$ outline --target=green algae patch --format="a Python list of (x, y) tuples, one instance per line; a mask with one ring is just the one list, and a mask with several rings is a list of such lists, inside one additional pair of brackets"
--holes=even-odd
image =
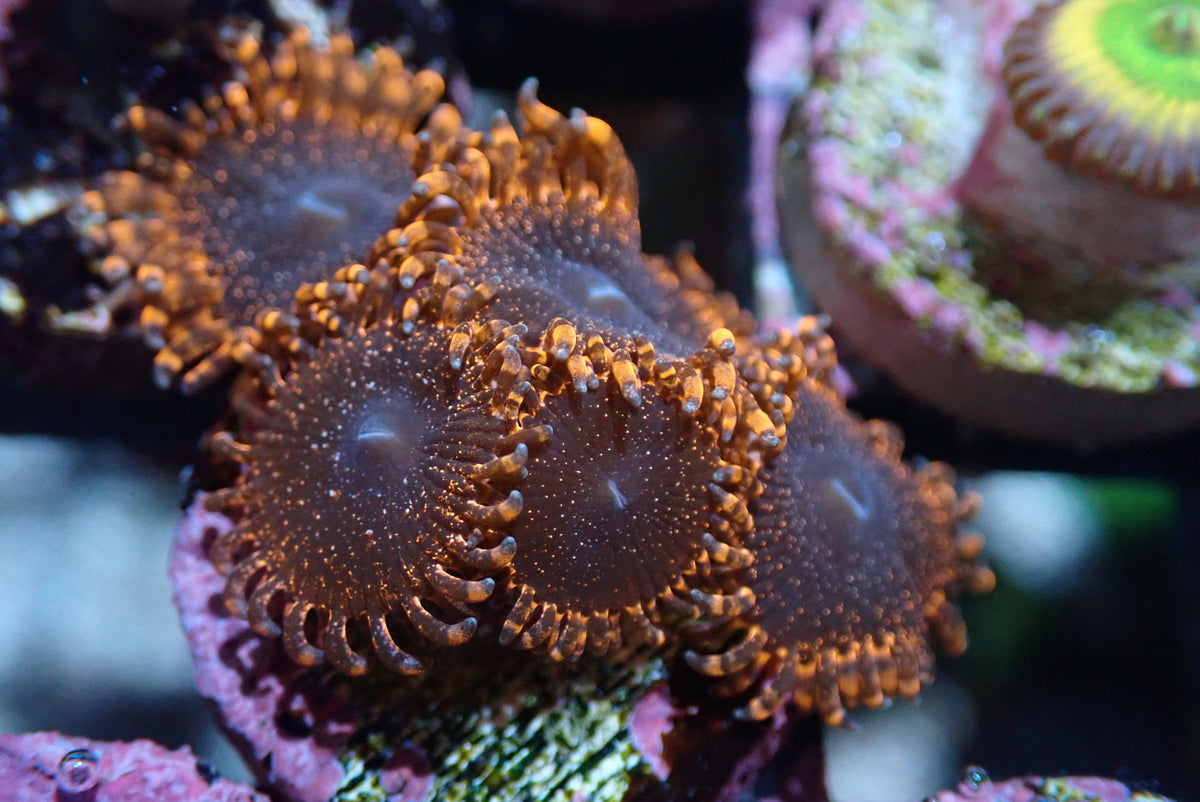
[[(355, 708), (367, 711), (343, 762), (347, 777), (333, 802), (380, 802), (414, 798), (452, 802), (484, 799), (523, 802), (569, 802), (583, 795), (591, 802), (623, 799), (634, 780), (651, 772), (634, 743), (629, 724), (634, 708), (646, 691), (665, 678), (665, 670), (659, 658), (636, 656), (621, 661), (557, 663), (526, 653), (496, 653), (479, 660), (458, 660), (444, 671), (435, 668), (410, 683), (390, 678), (347, 686), (356, 697)], [(428, 776), (398, 778), (386, 768), (392, 755), (417, 754)]]

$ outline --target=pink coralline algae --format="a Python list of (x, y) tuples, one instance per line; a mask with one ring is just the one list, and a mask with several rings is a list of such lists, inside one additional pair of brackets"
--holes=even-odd
[(187, 747), (172, 751), (149, 741), (140, 740), (129, 743), (107, 743), (50, 732), (21, 735), (0, 735), (0, 802), (208, 802), (268, 802), (268, 797), (244, 785), (216, 777), (212, 770), (200, 764)]
[[(349, 733), (348, 713), (336, 701), (306, 680), (303, 669), (288, 659), (280, 641), (256, 637), (245, 620), (229, 615), (219, 603), (225, 582), (204, 555), (204, 542), (233, 527), (228, 518), (205, 511), (201, 500), (194, 502), (182, 518), (169, 569), (175, 592), (174, 599), (192, 654), (196, 684), (201, 694), (217, 703), (219, 717), (250, 767), (263, 781), (301, 802), (316, 802), (330, 798), (344, 778), (336, 748)], [(315, 693), (322, 700), (314, 707), (310, 699)]]
[(992, 781), (984, 770), (977, 767), (968, 767), (964, 771), (959, 785), (954, 789), (941, 792), (928, 798), (928, 802), (1170, 802), (1167, 798), (1145, 790), (1140, 790), (1115, 780), (1098, 777), (1029, 777), (1015, 778), (1004, 781)]

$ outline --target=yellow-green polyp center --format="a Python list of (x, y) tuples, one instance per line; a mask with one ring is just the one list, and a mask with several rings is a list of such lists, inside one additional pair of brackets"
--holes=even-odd
[[(1122, 0), (1107, 3), (1107, 7), (1097, 16), (1095, 33), (1100, 49), (1129, 80), (1149, 93), (1180, 101), (1200, 101), (1200, 0)], [(1088, 0), (1079, 0), (1084, 6)]]

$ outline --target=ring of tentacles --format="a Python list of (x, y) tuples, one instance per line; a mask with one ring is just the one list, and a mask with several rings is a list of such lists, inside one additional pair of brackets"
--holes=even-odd
[(294, 338), (296, 322), (287, 314), (296, 288), (362, 256), (410, 192), (416, 175), (452, 156), (460, 121), (456, 109), (445, 104), (429, 115), (444, 90), (443, 78), (433, 71), (409, 72), (394, 51), (381, 47), (360, 61), (348, 36), (336, 36), (327, 48), (314, 47), (300, 29), (264, 56), (258, 39), (246, 34), (230, 47), (234, 78), (201, 105), (186, 105), (178, 119), (150, 107), (134, 106), (123, 121), (146, 147), (137, 170), (105, 173), (80, 202), (79, 222), (106, 288), (91, 308), (57, 315), (50, 323), (58, 330), (103, 333), (115, 326), (133, 325), (155, 351), (156, 378), (164, 387), (178, 378), (185, 392), (206, 385), (232, 365)]
[(326, 661), (351, 674), (367, 670), (373, 653), (393, 670), (419, 671), (426, 649), (458, 644), (477, 632), (560, 659), (629, 654), (618, 646), (687, 647), (688, 662), (701, 673), (721, 677), (715, 692), (739, 696), (742, 716), (762, 719), (787, 701), (841, 724), (847, 707), (913, 694), (928, 680), (931, 629), (952, 653), (965, 643), (951, 599), (960, 589), (984, 590), (991, 575), (977, 564), (978, 539), (957, 532), (974, 505), (958, 497), (945, 467), (907, 468), (893, 429), (853, 418), (827, 388), (833, 345), (817, 320), (805, 319), (796, 331), (755, 337), (753, 320), (717, 295), (686, 252), (659, 259), (641, 254), (634, 173), (612, 128), (581, 113), (562, 115), (539, 102), (529, 83), (518, 95), (522, 132), (498, 114), (488, 132), (464, 134), (456, 159), (423, 173), (366, 260), (298, 289), (295, 310), (301, 335), (288, 352), (265, 354), (273, 364), (235, 398), (230, 425), (212, 438), (214, 455), (237, 465), (237, 478), (207, 502), (237, 522), (211, 553), (227, 579), (226, 602), (264, 635), (282, 631), (286, 648), (301, 663)]

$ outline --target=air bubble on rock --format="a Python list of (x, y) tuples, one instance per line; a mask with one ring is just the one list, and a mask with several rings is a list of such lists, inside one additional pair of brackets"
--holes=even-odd
[(1110, 343), (1115, 339), (1112, 332), (1097, 326), (1089, 325), (1085, 331), (1085, 335), (1087, 346), (1087, 350), (1091, 353), (1097, 353), (1106, 345)]
[(78, 749), (68, 752), (60, 761), (56, 777), (59, 789), (66, 793), (77, 794), (93, 790), (99, 783), (99, 757), (93, 752), (86, 749)]
[(978, 766), (971, 765), (965, 768), (962, 774), (960, 784), (960, 788), (969, 792), (974, 792), (979, 790), (980, 786), (988, 782), (989, 778), (986, 770)]

